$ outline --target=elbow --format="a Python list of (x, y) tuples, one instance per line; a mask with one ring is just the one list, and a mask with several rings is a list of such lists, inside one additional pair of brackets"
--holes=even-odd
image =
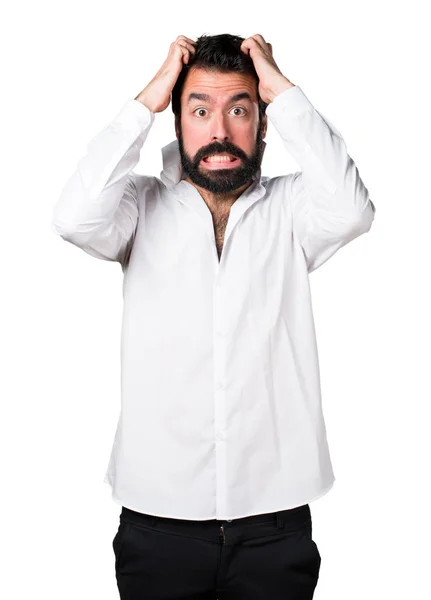
[(55, 234), (60, 236), (65, 239), (69, 239), (75, 235), (77, 231), (77, 227), (74, 226), (70, 223), (66, 223), (59, 220), (57, 216), (54, 216), (51, 221), (51, 229)]
[(64, 232), (64, 229), (61, 225), (60, 226), (58, 222), (54, 217), (51, 221), (51, 230), (56, 234), (61, 236)]
[(349, 236), (357, 237), (358, 236), (369, 231), (372, 225), (376, 211), (375, 206), (372, 201), (368, 199), (361, 211), (356, 213), (350, 224), (349, 231)]
[(51, 221), (51, 230), (65, 240), (77, 245), (89, 244), (94, 239), (95, 235), (94, 228), (89, 229), (79, 224), (70, 222), (60, 221), (57, 217), (53, 217)]
[(57, 221), (53, 220), (51, 223), (51, 228), (54, 233), (59, 236), (64, 240), (72, 243), (77, 245), (77, 238), (76, 231), (71, 227), (65, 227)]
[(51, 230), (57, 235), (63, 236), (66, 232), (66, 230), (63, 224), (62, 225), (56, 215), (54, 215), (51, 220)]

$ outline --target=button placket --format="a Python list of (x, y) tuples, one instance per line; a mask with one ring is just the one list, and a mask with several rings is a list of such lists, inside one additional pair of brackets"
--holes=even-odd
[(223, 323), (222, 322), (222, 286), (219, 278), (216, 279), (215, 286), (214, 309), (214, 370), (215, 382), (214, 386), (215, 396), (215, 417), (216, 439), (223, 441), (224, 419), (225, 412), (223, 403), (224, 401), (224, 394), (226, 385), (224, 375), (224, 342), (222, 332)]
[(213, 310), (213, 337), (214, 361), (214, 428), (216, 471), (216, 512), (225, 512), (226, 494), (226, 449), (225, 445), (226, 397), (225, 342), (222, 334), (224, 326), (223, 309), (223, 289), (218, 272), (214, 287)]

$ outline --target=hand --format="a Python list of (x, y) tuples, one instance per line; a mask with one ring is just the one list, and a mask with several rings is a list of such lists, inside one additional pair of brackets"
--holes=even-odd
[(256, 34), (243, 41), (240, 48), (243, 52), (251, 57), (256, 71), (259, 78), (259, 85), (258, 89), (259, 95), (265, 103), (269, 103), (273, 101), (274, 97), (289, 87), (294, 86), (281, 72), (274, 60), (272, 53), (272, 45), (266, 42), (260, 34)]
[(143, 103), (153, 113), (161, 112), (169, 106), (172, 90), (184, 65), (189, 62), (190, 54), (195, 52), (195, 42), (181, 34), (170, 46), (167, 58), (155, 76), (145, 88), (138, 95), (135, 99)]

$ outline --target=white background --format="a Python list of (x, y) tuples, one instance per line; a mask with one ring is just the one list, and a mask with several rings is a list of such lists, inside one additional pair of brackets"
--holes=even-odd
[[(91, 257), (50, 230), (51, 213), (61, 190), (93, 136), (113, 119), (128, 98), (134, 98), (156, 74), (176, 36), (227, 33), (248, 37), (259, 32), (272, 45), (275, 60), (282, 71), (341, 132), (377, 210), (372, 229), (340, 250), (310, 276), (321, 370), (323, 406), (336, 482), (330, 493), (312, 504), (313, 535), (323, 559), (315, 600), (366, 600), (428, 598), (430, 553), (430, 291), (430, 119), (429, 22), (425, 18), (425, 2), (340, 1), (262, 2), (131, 2), (46, 2), (21, 2), (3, 11), (1, 43), (2, 68), (1, 119), (1, 251), (2, 260), (1, 353), (1, 564), (0, 595), (7, 600), (40, 597), (49, 600), (118, 600), (112, 544), (122, 507), (112, 501), (109, 486), (103, 482), (120, 407), (120, 339), (122, 307), (122, 273), (120, 265)], [(175, 138), (171, 106), (155, 119), (135, 172), (159, 176), (162, 166), (160, 148)], [(272, 177), (299, 169), (270, 123), (262, 174)]]

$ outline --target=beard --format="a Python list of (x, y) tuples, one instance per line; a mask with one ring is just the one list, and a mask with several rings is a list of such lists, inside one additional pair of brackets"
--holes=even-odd
[[(196, 154), (194, 158), (190, 157), (185, 150), (184, 146), (181, 123), (179, 123), (179, 134), (178, 141), (183, 171), (196, 185), (215, 194), (228, 194), (240, 188), (252, 180), (257, 173), (260, 167), (266, 143), (261, 138), (263, 123), (261, 118), (259, 125), (254, 151), (251, 156), (247, 156), (244, 151), (227, 141), (222, 143), (216, 142), (200, 149)], [(201, 161), (204, 157), (216, 153), (227, 153), (242, 159), (237, 167), (225, 169), (223, 168), (218, 169), (204, 170), (201, 166)]]

